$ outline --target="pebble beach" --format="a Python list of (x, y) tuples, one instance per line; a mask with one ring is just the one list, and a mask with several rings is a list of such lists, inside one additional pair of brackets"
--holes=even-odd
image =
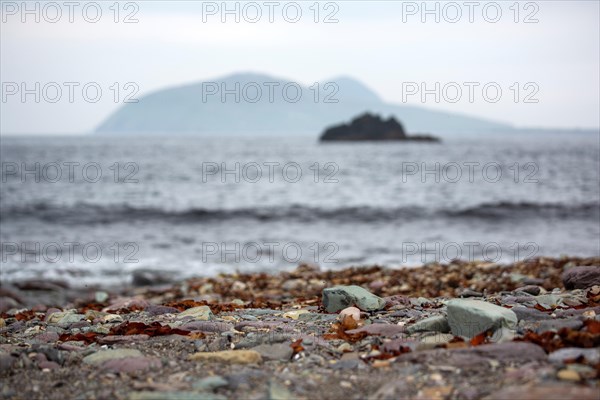
[(237, 274), (192, 278), (185, 281), (118, 288), (72, 288), (61, 282), (35, 280), (5, 283), (0, 288), (0, 351), (1, 399), (363, 399), (600, 399), (600, 258), (538, 258), (505, 265), (481, 262), (430, 263), (417, 268), (392, 269), (376, 266), (323, 271), (312, 265), (301, 265), (292, 272)]

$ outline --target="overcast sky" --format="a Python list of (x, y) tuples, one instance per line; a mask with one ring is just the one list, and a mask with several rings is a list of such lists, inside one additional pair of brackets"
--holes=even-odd
[[(55, 8), (39, 4), (39, 24), (35, 14), (23, 14), (21, 3), (3, 1), (0, 46), (2, 93), (0, 129), (2, 133), (87, 133), (121, 105), (114, 102), (117, 81), (120, 99), (138, 87), (137, 97), (161, 88), (210, 79), (237, 72), (261, 72), (307, 85), (341, 75), (354, 77), (376, 91), (384, 100), (394, 103), (407, 103), (493, 119), (524, 127), (597, 128), (600, 124), (600, 53), (599, 1), (548, 1), (520, 2), (515, 8), (514, 1), (482, 2), (470, 9), (464, 2), (428, 2), (429, 9), (439, 9), (439, 23), (435, 14), (423, 14), (421, 2), (365, 1), (321, 2), (316, 24), (314, 1), (299, 2), (302, 15), (294, 24), (296, 5), (283, 1), (272, 9), (274, 22), (269, 21), (269, 6), (257, 1), (262, 17), (255, 24), (256, 8), (239, 2), (240, 22), (236, 23), (234, 14), (222, 15), (221, 2), (163, 1), (120, 2), (118, 20), (115, 24), (114, 1), (102, 2), (102, 15), (95, 24), (95, 8), (82, 2), (72, 12), (73, 23), (69, 21), (69, 8), (59, 0), (60, 18)], [(478, 82), (470, 103), (466, 85), (459, 101), (453, 103), (443, 98), (437, 104), (431, 94), (424, 103), (418, 95), (406, 96), (406, 82), (425, 83), (429, 89), (451, 83)], [(82, 93), (82, 86), (91, 81), (103, 90), (97, 103), (86, 100)], [(496, 104), (485, 99), (480, 87), (493, 82), (503, 90)], [(34, 93), (21, 100), (21, 84), (35, 91), (35, 82), (40, 82), (40, 102), (36, 104)], [(57, 82), (62, 89), (62, 97), (53, 104), (55, 86), (50, 84), (44, 94), (42, 88), (50, 82)], [(73, 82), (73, 100), (69, 102), (69, 88), (63, 82)], [(123, 23), (128, 14), (137, 23)], [(93, 88), (88, 87), (90, 100), (94, 97)], [(455, 98), (455, 92), (448, 92), (448, 100)], [(339, 22), (324, 23), (325, 17)], [(501, 15), (497, 16), (496, 4), (500, 5)], [(513, 101), (518, 87), (519, 101)], [(228, 2), (228, 7), (235, 8), (236, 2)], [(525, 103), (526, 97), (538, 103)]]

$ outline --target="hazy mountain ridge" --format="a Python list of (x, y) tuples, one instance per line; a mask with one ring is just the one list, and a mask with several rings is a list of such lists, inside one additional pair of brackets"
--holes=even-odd
[[(433, 110), (423, 107), (386, 103), (372, 90), (357, 80), (343, 76), (320, 82), (318, 89), (318, 99), (314, 98), (318, 87), (295, 84), (291, 81), (260, 74), (234, 74), (222, 78), (159, 90), (141, 97), (138, 103), (127, 103), (111, 115), (96, 129), (96, 133), (159, 133), (163, 132), (205, 134), (319, 134), (327, 127), (345, 121), (365, 112), (376, 113), (397, 118), (412, 133), (487, 133), (513, 131), (514, 127), (510, 125), (475, 117)], [(225, 95), (225, 103), (221, 96), (221, 85), (230, 90), (235, 88), (239, 82), (239, 103), (232, 93)], [(298, 85), (302, 94), (297, 102), (292, 102), (296, 97)], [(284, 87), (286, 88), (289, 101), (285, 100)], [(334, 81), (338, 89), (333, 85), (326, 85)], [(259, 87), (262, 95), (257, 97)]]

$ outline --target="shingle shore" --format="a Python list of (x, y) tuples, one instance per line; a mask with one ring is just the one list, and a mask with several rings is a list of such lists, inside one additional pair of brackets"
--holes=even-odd
[(600, 258), (542, 258), (506, 265), (457, 261), (448, 265), (429, 264), (420, 268), (395, 270), (380, 267), (354, 268), (327, 272), (305, 265), (281, 274), (229, 274), (151, 287), (126, 288), (118, 292), (73, 290), (51, 282), (22, 282), (0, 287), (0, 358), (1, 398), (245, 399), (368, 399), (441, 399), (600, 398)]

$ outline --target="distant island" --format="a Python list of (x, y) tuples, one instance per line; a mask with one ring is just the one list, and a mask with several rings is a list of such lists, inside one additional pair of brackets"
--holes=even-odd
[(343, 124), (334, 126), (327, 129), (320, 137), (320, 141), (410, 141), (433, 142), (440, 142), (439, 138), (429, 135), (407, 135), (404, 130), (403, 125), (393, 117), (385, 120), (378, 115), (374, 115), (369, 113), (365, 113), (352, 120), (350, 124)]
[[(408, 104), (390, 104), (381, 99), (378, 94), (359, 81), (348, 77), (334, 77), (315, 84), (298, 84), (292, 80), (260, 74), (245, 73), (232, 75), (160, 90), (141, 95), (138, 102), (122, 104), (95, 129), (98, 134), (129, 135), (139, 135), (172, 133), (198, 135), (246, 136), (251, 135), (310, 135), (341, 121), (347, 121), (366, 110), (376, 114), (393, 116), (416, 132), (427, 132), (437, 135), (460, 133), (493, 134), (514, 132), (515, 128), (510, 124)], [(290, 86), (289, 93), (283, 90), (287, 84), (299, 88), (298, 101), (286, 101), (284, 94), (290, 96), (295, 93)], [(262, 96), (251, 98), (259, 88)], [(273, 88), (273, 99), (270, 99), (269, 88)]]

